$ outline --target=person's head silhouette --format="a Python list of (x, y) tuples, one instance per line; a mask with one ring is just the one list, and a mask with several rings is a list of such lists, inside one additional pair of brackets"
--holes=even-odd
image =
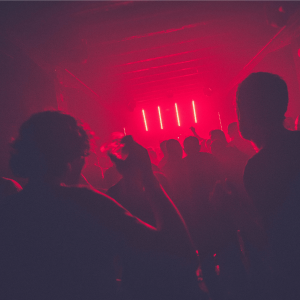
[(241, 137), (239, 135), (239, 131), (237, 122), (233, 122), (229, 124), (228, 127), (228, 135), (229, 135), (231, 139), (237, 138)]
[(288, 104), (288, 90), (285, 81), (277, 75), (263, 72), (251, 73), (238, 87), (236, 96), (237, 112), (239, 123), (239, 128), (242, 135), (245, 139), (251, 140), (256, 143), (258, 147), (262, 147), (268, 138), (273, 132), (283, 128), (284, 117)]
[(90, 147), (88, 135), (79, 123), (72, 116), (56, 111), (44, 111), (33, 115), (26, 121), (22, 125), (20, 129), (18, 138), (13, 142), (10, 163), (11, 168), (16, 176), (31, 179), (40, 179), (58, 182), (63, 181), (66, 174), (71, 172), (70, 176), (74, 179), (75, 177), (79, 178), (81, 170), (84, 164), (84, 157), (88, 155)]
[(212, 130), (209, 132), (210, 138), (212, 141), (212, 142), (216, 140), (221, 140), (226, 142), (226, 138), (224, 133), (223, 131), (219, 129), (214, 129), (216, 130)]
[(198, 138), (197, 138), (193, 136), (186, 137), (183, 143), (185, 152), (188, 156), (197, 154), (200, 150), (200, 146)]
[(181, 159), (183, 155), (183, 151), (181, 146), (179, 142), (180, 141), (178, 141), (174, 139), (169, 139), (166, 144), (166, 148), (168, 155), (169, 158), (174, 159)]

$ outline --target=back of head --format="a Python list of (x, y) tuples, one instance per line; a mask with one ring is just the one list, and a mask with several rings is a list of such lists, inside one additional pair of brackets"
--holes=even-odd
[(239, 136), (238, 126), (237, 122), (233, 122), (229, 124), (228, 127), (228, 135), (232, 138), (238, 136)]
[(227, 142), (226, 139), (224, 132), (222, 130), (216, 129), (217, 130), (212, 130), (209, 132), (211, 140), (213, 141), (216, 140), (221, 140), (225, 142)]
[(18, 138), (13, 142), (10, 163), (11, 168), (15, 175), (20, 177), (27, 178), (38, 177), (46, 175), (53, 177), (60, 176), (68, 169), (68, 163), (72, 163), (75, 159), (89, 155), (89, 138), (85, 131), (72, 116), (56, 111), (44, 111), (33, 115), (26, 121), (22, 125), (20, 129)]
[(178, 159), (182, 158), (183, 152), (182, 148), (179, 142), (180, 141), (178, 141), (174, 139), (169, 139), (166, 143), (166, 149), (169, 157), (172, 158)]
[(252, 128), (255, 123), (257, 128), (273, 128), (281, 125), (284, 119), (284, 115), (287, 109), (288, 103), (288, 90), (285, 81), (277, 75), (263, 72), (251, 73), (238, 87), (236, 98), (240, 130), (243, 136), (247, 139), (252, 139), (251, 134), (249, 131), (251, 126)]
[(200, 146), (198, 138), (197, 138), (193, 136), (188, 136), (190, 137), (185, 138), (184, 143), (183, 141), (184, 149), (185, 153), (188, 155), (192, 155), (198, 153), (200, 150)]

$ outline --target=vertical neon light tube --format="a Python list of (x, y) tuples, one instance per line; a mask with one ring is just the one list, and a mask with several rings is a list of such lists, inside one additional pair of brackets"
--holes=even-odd
[(126, 137), (126, 132), (125, 127), (123, 128), (124, 134)]
[(192, 102), (194, 117), (195, 123), (197, 123), (197, 119), (195, 106), (194, 99)]
[(148, 130), (147, 122), (146, 119), (145, 112), (143, 109), (142, 112), (144, 120), (145, 128), (147, 132)]
[(220, 118), (220, 113), (218, 112), (219, 121), (221, 130), (223, 131), (222, 127), (221, 116)]
[(178, 126), (180, 126), (180, 120), (178, 110), (177, 103), (175, 103), (175, 107), (177, 119)]
[(158, 105), (158, 111), (160, 122), (160, 126), (162, 130), (163, 128), (163, 126), (161, 114), (160, 108)]

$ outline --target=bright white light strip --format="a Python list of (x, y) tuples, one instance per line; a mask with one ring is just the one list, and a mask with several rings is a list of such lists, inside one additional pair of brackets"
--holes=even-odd
[(197, 123), (197, 119), (195, 106), (194, 99), (192, 102), (193, 107), (194, 117), (195, 123)]
[(162, 130), (163, 128), (162, 120), (160, 108), (158, 105), (158, 111), (160, 122), (160, 126)]
[(218, 112), (219, 121), (221, 130), (223, 131), (222, 127), (221, 116), (220, 118), (220, 113)]
[(178, 110), (177, 103), (175, 103), (175, 105), (177, 120), (178, 126), (180, 126), (180, 122)]
[(142, 110), (144, 121), (146, 131), (148, 131), (147, 121), (146, 120), (145, 112), (146, 111)]
[(124, 129), (124, 134), (126, 137), (126, 131), (124, 126), (123, 131)]

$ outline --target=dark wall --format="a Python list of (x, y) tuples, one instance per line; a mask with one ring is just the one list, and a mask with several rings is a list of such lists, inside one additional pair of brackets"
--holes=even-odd
[(9, 156), (9, 144), (12, 138), (16, 137), (20, 126), (29, 116), (36, 112), (51, 108), (57, 108), (56, 96), (52, 76), (46, 73), (40, 68), (21, 51), (5, 39), (0, 39), (0, 99), (1, 103), (0, 116), (0, 141), (1, 145), (0, 150), (0, 176), (13, 178), (8, 164)]
[(297, 66), (294, 59), (293, 54), (293, 46), (289, 45), (285, 47), (273, 52), (268, 54), (252, 71), (254, 72), (258, 72), (262, 71), (277, 74), (283, 78), (286, 82), (288, 87), (289, 97), (289, 102), (288, 109), (286, 113), (286, 117), (291, 117), (295, 119), (300, 112), (300, 95), (299, 82), (297, 76)]

